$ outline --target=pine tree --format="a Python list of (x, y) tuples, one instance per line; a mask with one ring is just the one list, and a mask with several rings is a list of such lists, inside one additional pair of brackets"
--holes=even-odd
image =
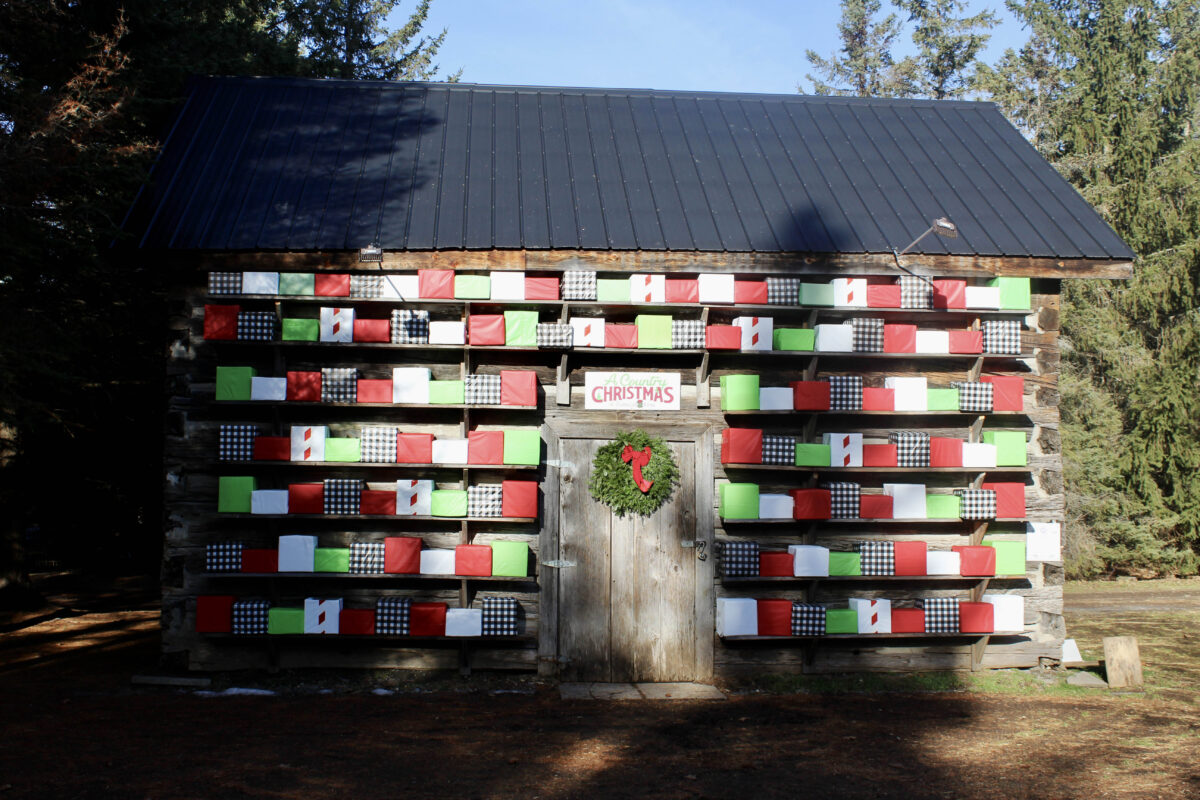
[(893, 0), (894, 5), (908, 14), (908, 21), (914, 25), (912, 39), (917, 48), (915, 94), (935, 99), (953, 99), (963, 97), (970, 87), (971, 75), (979, 52), (985, 47), (990, 35), (983, 32), (998, 24), (995, 17), (989, 9), (972, 16), (955, 16), (966, 10), (966, 4), (960, 0)]
[(901, 23), (894, 13), (877, 20), (881, 5), (879, 0), (841, 0), (841, 18), (838, 28), (842, 46), (838, 52), (825, 59), (811, 49), (806, 51), (806, 58), (821, 78), (806, 74), (815, 95), (877, 97), (907, 96), (913, 93), (912, 74), (915, 64), (910, 58), (896, 63), (891, 52), (894, 41), (901, 32)]

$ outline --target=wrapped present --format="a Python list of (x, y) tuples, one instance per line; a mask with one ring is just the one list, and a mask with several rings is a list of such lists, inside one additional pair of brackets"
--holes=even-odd
[(467, 344), (467, 327), (465, 322), (458, 320), (431, 320), (428, 325), (428, 343), (438, 345), (451, 345), (458, 346)]
[(572, 329), (572, 347), (576, 348), (587, 347), (605, 347), (605, 318), (591, 317), (571, 317), (568, 321)]
[(237, 325), (237, 339), (244, 341), (274, 341), (277, 318), (273, 312), (255, 311), (243, 311), (238, 314)]
[(758, 410), (760, 388), (759, 375), (730, 375), (721, 375), (719, 383), (721, 394), (721, 407), (723, 411)]
[(1008, 540), (1001, 540), (989, 537), (983, 540), (983, 546), (992, 547), (996, 552), (995, 567), (997, 576), (1024, 576), (1026, 572), (1026, 545), (1024, 541)]
[(815, 637), (825, 635), (825, 624), (826, 609), (823, 605), (806, 603), (794, 602), (792, 606), (792, 615), (791, 632), (793, 636)]
[(352, 336), (354, 342), (375, 343), (389, 343), (391, 339), (391, 325), (388, 319), (366, 319), (356, 318), (353, 323)]
[(933, 297), (934, 291), (933, 282), (926, 278), (915, 276), (900, 276), (899, 281), (901, 292), (901, 308), (912, 309), (928, 309), (934, 307)]
[(275, 295), (280, 294), (280, 277), (278, 272), (243, 272), (242, 277), (242, 294)]
[(890, 541), (861, 541), (856, 543), (855, 547), (860, 556), (860, 563), (862, 574), (870, 576), (890, 576), (895, 574), (894, 542)]
[(321, 373), (321, 402), (332, 403), (356, 403), (358, 373), (356, 368), (322, 368)]
[(673, 319), (671, 325), (671, 345), (673, 349), (686, 349), (693, 350), (704, 349), (706, 345), (706, 334), (704, 322), (697, 320), (683, 320)]
[(459, 380), (450, 380), (448, 381), (430, 381), (429, 386), (429, 404), (434, 405), (462, 405), (465, 401), (465, 381)]
[(384, 541), (384, 571), (389, 574), (420, 574), (420, 557), (422, 541), (419, 537), (387, 537)]
[(380, 274), (365, 275), (361, 274), (351, 274), (350, 279), (350, 296), (354, 298), (371, 299), (383, 298), (384, 277)]
[(385, 544), (381, 542), (351, 542), (349, 549), (349, 556), (348, 571), (353, 574), (385, 574)]
[(483, 621), (482, 620), (482, 609), (456, 608), (449, 608), (446, 613), (446, 623), (445, 636), (450, 637), (477, 637), (482, 636)]
[(794, 504), (792, 497), (787, 494), (771, 494), (759, 493), (758, 519), (792, 519)]
[(279, 294), (290, 296), (315, 296), (315, 273), (280, 273), (279, 286)]
[(204, 308), (203, 327), (203, 339), (208, 340), (235, 340), (237, 336), (237, 324), (241, 306), (233, 305), (214, 305), (206, 304)]
[(665, 275), (640, 274), (630, 275), (630, 298), (635, 303), (666, 303), (666, 279)]
[(242, 290), (242, 272), (209, 272), (208, 277), (208, 294), (213, 295), (221, 295), (240, 294)]
[(829, 283), (812, 283), (802, 282), (800, 286), (800, 301), (802, 306), (819, 307), (834, 307), (834, 286)]
[(454, 277), (453, 291), (455, 299), (465, 299), (486, 300), (491, 298), (491, 278), (487, 275), (471, 275), (456, 273)]
[(596, 284), (596, 300), (601, 303), (620, 304), (627, 304), (631, 302), (630, 289), (628, 279), (597, 279)]
[(1023, 631), (1025, 627), (1024, 602), (1025, 598), (1021, 595), (1005, 594), (984, 594), (981, 599), (983, 603), (991, 604), (992, 608), (994, 631), (1011, 632)]
[(298, 341), (315, 342), (320, 340), (321, 327), (319, 319), (299, 318), (283, 318), (281, 322), (280, 338), (284, 341)]
[(1000, 309), (1000, 293), (998, 287), (982, 286), (967, 286), (965, 290), (965, 307), (971, 309)]
[(313, 572), (315, 564), (315, 552), (317, 548), (317, 537), (308, 535), (286, 535), (278, 537), (278, 572)]
[(789, 552), (759, 552), (759, 559), (758, 576), (763, 577), (792, 577), (793, 558)]
[(353, 330), (355, 315), (355, 308), (331, 307), (321, 307), (319, 314), (319, 342), (345, 343), (353, 341)]
[(473, 346), (503, 346), (506, 340), (505, 335), (505, 315), (493, 314), (471, 314), (468, 319), (468, 343)]
[(395, 491), (376, 490), (364, 489), (360, 501), (360, 514), (375, 516), (395, 516), (397, 497)]
[(503, 431), (471, 431), (468, 435), (468, 452), (467, 463), (476, 465), (491, 464), (503, 464), (505, 435)]
[(242, 561), (244, 545), (241, 541), (226, 541), (206, 544), (205, 555), (205, 571), (210, 572), (242, 572)]
[(929, 465), (934, 468), (955, 468), (964, 466), (963, 461), (963, 449), (964, 443), (962, 439), (943, 437), (929, 437)]
[(957, 411), (959, 406), (958, 390), (953, 388), (931, 388), (927, 390), (926, 406), (928, 411)]
[(287, 381), (286, 377), (281, 378), (252, 376), (250, 394), (249, 399), (255, 401), (285, 401), (287, 397)]
[(426, 549), (420, 551), (420, 574), (430, 574), (451, 575), (455, 574), (455, 551), (448, 549)]
[(990, 490), (980, 489), (959, 489), (954, 492), (961, 499), (960, 518), (968, 520), (993, 519), (996, 517), (996, 493)]
[(656, 315), (642, 314), (635, 317), (635, 323), (637, 331), (637, 348), (642, 349), (672, 349), (673, 319), (668, 315)]
[(833, 290), (833, 306), (841, 308), (867, 308), (867, 283), (865, 278), (836, 278), (831, 283)]
[(362, 479), (336, 479), (330, 478), (324, 480), (323, 503), (325, 514), (359, 514), (361, 495), (364, 487)]
[(895, 411), (927, 411), (927, 379), (923, 377), (886, 377), (884, 387), (893, 389), (894, 395)]
[(698, 299), (700, 304), (708, 305), (731, 304), (735, 302), (735, 280), (732, 275), (720, 274), (700, 274), (698, 278)]
[(812, 545), (789, 545), (788, 552), (792, 555), (793, 561), (792, 574), (796, 577), (825, 577), (829, 575), (829, 562), (830, 556), (828, 548)]
[(993, 410), (993, 384), (983, 382), (956, 382), (951, 385), (958, 391), (959, 411), (985, 413)]
[(314, 371), (288, 371), (286, 378), (287, 388), (286, 392), (287, 400), (291, 402), (320, 402), (322, 392), (322, 373)]
[(558, 300), (558, 278), (541, 278), (530, 275), (525, 275), (525, 300)]
[(336, 634), (340, 629), (337, 624), (341, 621), (342, 611), (342, 601), (341, 597), (328, 600), (323, 600), (316, 597), (305, 597), (304, 602), (304, 633), (313, 633)]
[(289, 513), (288, 497), (289, 493), (287, 490), (256, 490), (251, 493), (251, 502), (250, 513), (262, 515), (279, 515)]
[(734, 280), (733, 285), (733, 302), (741, 306), (765, 306), (770, 296), (766, 281), (744, 281)]
[(893, 497), (886, 495), (865, 494), (860, 496), (860, 503), (859, 516), (863, 519), (892, 519), (894, 515), (893, 508)]
[(948, 352), (952, 354), (981, 354), (983, 350), (982, 330), (956, 330), (948, 332)]
[(1020, 331), (1021, 327), (1020, 322), (1013, 320), (987, 320), (982, 323), (982, 334), (983, 352), (989, 354), (999, 354), (1018, 355), (1021, 351)]
[(789, 435), (770, 434), (763, 436), (763, 454), (762, 463), (779, 465), (794, 466), (797, 440), (795, 436)]
[(708, 325), (705, 330), (705, 348), (712, 350), (739, 350), (741, 345), (741, 328), (731, 325)]
[(893, 444), (863, 444), (863, 467), (898, 467), (898, 447)]
[(758, 464), (763, 462), (763, 431), (759, 429), (737, 428), (727, 428), (722, 432), (721, 455), (721, 462), (733, 464)]
[(740, 329), (740, 337), (739, 348), (744, 351), (770, 351), (773, 346), (773, 319), (766, 317), (738, 317), (733, 320), (733, 324)]
[(538, 485), (537, 481), (511, 480), (504, 480), (502, 484), (502, 505), (501, 516), (512, 518), (536, 518), (538, 514)]
[(918, 333), (916, 325), (898, 324), (885, 324), (883, 330), (883, 351), (887, 353), (917, 353), (917, 337)]
[(834, 577), (853, 577), (862, 575), (860, 554), (856, 552), (831, 551), (829, 557), (829, 576)]
[(868, 284), (867, 289), (867, 307), (872, 308), (901, 308), (901, 289), (899, 284), (892, 284)]
[(884, 352), (884, 323), (882, 318), (864, 317), (857, 317), (849, 320), (853, 337), (852, 344), (854, 352)]
[(349, 573), (349, 548), (325, 548), (317, 547), (314, 554), (314, 573)]
[(537, 339), (538, 311), (514, 310), (507, 310), (503, 313), (505, 337), (504, 344), (509, 347), (535, 348), (538, 346)]
[(988, 469), (997, 467), (997, 451), (995, 446), (989, 444), (964, 442), (962, 446), (962, 466), (966, 468), (979, 468)]
[(719, 498), (718, 515), (724, 519), (757, 519), (759, 504), (759, 488), (757, 484), (749, 483), (726, 483), (720, 485), (718, 490)]
[(251, 500), (252, 495), (256, 488), (256, 478), (246, 476), (220, 476), (218, 480), (218, 505), (217, 512), (222, 513), (251, 513), (252, 509)]
[(486, 597), (481, 600), (482, 622), (482, 636), (516, 636), (522, 633), (523, 610), (519, 602), (513, 598)]
[(860, 410), (862, 406), (863, 384), (861, 376), (841, 375), (834, 375), (827, 379), (830, 386), (830, 410)]
[(856, 632), (860, 634), (892, 633), (891, 614), (891, 600), (879, 598), (868, 599), (864, 598), (850, 598), (848, 602), (850, 607), (857, 615), (857, 625)]
[(526, 406), (535, 407), (538, 403), (539, 387), (537, 373), (532, 370), (501, 370), (499, 375), (500, 381), (500, 393), (499, 404), (509, 406)]
[(498, 484), (479, 484), (470, 486), (467, 488), (468, 497), (467, 516), (474, 518), (479, 517), (502, 517), (502, 486)]
[(925, 611), (920, 608), (892, 608), (891, 618), (892, 633), (925, 633)]
[(252, 384), (256, 371), (249, 367), (223, 367), (217, 366), (216, 371), (215, 400), (220, 401), (244, 401), (252, 399)]
[(926, 575), (927, 563), (927, 542), (916, 540), (898, 540), (893, 543), (894, 559), (894, 575), (901, 576), (921, 576)]
[(795, 410), (816, 410), (823, 411), (830, 410), (832, 401), (831, 390), (831, 384), (827, 381), (797, 381), (789, 383), (793, 393), (793, 406)]
[(425, 464), (435, 463), (433, 451), (435, 442), (433, 434), (415, 433), (398, 433), (396, 440), (396, 453), (395, 462), (400, 463)]
[(425, 405), (429, 403), (429, 385), (431, 381), (431, 373), (428, 367), (418, 367), (416, 368), (394, 368), (392, 378), (393, 389), (392, 402), (398, 404), (408, 404)]
[(492, 551), (491, 560), (492, 575), (507, 577), (527, 577), (529, 564), (529, 546), (527, 542), (517, 541), (492, 540), (489, 545)]
[(425, 270), (418, 270), (417, 276), (418, 280), (418, 296), (422, 299), (453, 299), (455, 275), (454, 270), (440, 269), (429, 269)]
[(198, 633), (227, 633), (232, 632), (232, 613), (235, 600), (234, 596), (201, 595), (196, 598), (195, 628)]
[(356, 401), (361, 404), (388, 404), (393, 402), (393, 383), (390, 379), (358, 379), (356, 386)]
[(349, 274), (316, 273), (314, 279), (314, 292), (315, 296), (336, 297), (350, 297), (350, 278)]
[[(959, 633), (959, 600), (955, 598), (926, 598), (916, 601), (924, 612), (925, 622), (925, 633)], [(893, 615), (893, 630), (895, 630), (895, 619)]]
[(832, 501), (831, 492), (827, 489), (800, 489), (789, 492), (794, 499), (793, 519), (830, 519), (832, 514)]
[(994, 393), (993, 398), (993, 410), (997, 412), (1023, 412), (1024, 379), (1019, 376), (981, 376), (981, 381), (992, 385)]
[(994, 445), (996, 449), (996, 466), (1027, 466), (1027, 445), (1024, 431), (983, 431), (982, 438), (984, 443)]
[(766, 277), (767, 289), (767, 303), (773, 305), (787, 305), (794, 306), (800, 304), (800, 279), (784, 277)]
[(375, 635), (375, 611), (370, 609), (351, 609), (343, 608), (339, 617), (339, 631), (342, 636), (356, 635), (361, 636)]
[(231, 611), (232, 620), (231, 633), (238, 635), (266, 635), (269, 631), (269, 612), (270, 606), (269, 601), (253, 599), (249, 600), (238, 600), (233, 603)]
[(541, 461), (541, 438), (540, 431), (536, 429), (507, 429), (504, 433), (502, 463), (506, 465), (538, 465)]
[(996, 549), (987, 546), (955, 545), (951, 549), (960, 555), (960, 574), (967, 577), (987, 577), (996, 575)]
[(959, 631), (963, 633), (991, 633), (995, 630), (994, 625), (994, 614), (993, 607), (990, 603), (982, 602), (968, 602), (964, 601), (959, 603)]
[(501, 401), (501, 375), (468, 375), (464, 381), (464, 402), (469, 405), (499, 405)]
[(638, 330), (636, 325), (628, 324), (618, 324), (606, 322), (604, 329), (605, 343), (606, 348), (634, 349), (638, 348)]
[(412, 601), (407, 597), (399, 597), (390, 596), (378, 598), (375, 611), (375, 630), (377, 635), (409, 635)]
[(437, 517), (466, 517), (468, 510), (468, 493), (464, 490), (435, 490), (431, 494), (431, 515)]
[(928, 433), (916, 431), (894, 431), (889, 434), (889, 443), (897, 446), (897, 462), (899, 467), (910, 468), (930, 467), (930, 438)]
[(938, 279), (933, 281), (933, 307), (941, 309), (966, 309), (966, 299), (965, 295), (966, 281), (953, 279)]
[(758, 575), (759, 565), (759, 546), (757, 542), (735, 541), (723, 541), (721, 548), (721, 575), (726, 578), (743, 577), (753, 577)]
[(859, 433), (823, 433), (822, 438), (822, 443), (830, 447), (831, 466), (841, 468), (862, 467), (863, 434)]
[(1029, 278), (1001, 277), (990, 280), (989, 285), (998, 289), (999, 297), (999, 308), (1003, 310), (1024, 310), (1031, 309), (1031, 283)]
[(664, 294), (666, 304), (692, 304), (699, 303), (699, 282), (695, 279), (677, 279), (667, 278), (665, 282)]
[(773, 349), (781, 351), (813, 351), (815, 347), (815, 330), (800, 328), (776, 328), (773, 332)]
[(462, 576), (492, 576), (492, 563), (493, 549), (487, 545), (458, 545), (455, 549), (455, 574)]
[(218, 434), (218, 457), (220, 461), (247, 461), (253, 459), (254, 444), (259, 432), (256, 425), (238, 424), (220, 424)]
[(466, 464), (468, 460), (468, 439), (438, 439), (433, 442), (432, 449), (432, 463), (441, 464)]
[(570, 324), (548, 323), (538, 323), (536, 335), (537, 348), (549, 348), (568, 349), (573, 347), (574, 329)]
[(756, 611), (758, 635), (765, 636), (791, 636), (792, 601), (785, 599), (758, 599)]
[(816, 324), (815, 329), (815, 351), (820, 352), (853, 352), (854, 328), (848, 324)]
[(949, 332), (942, 330), (917, 330), (915, 340), (915, 352), (919, 354), (949, 354)]
[(947, 575), (956, 576), (961, 575), (961, 558), (960, 553), (952, 551), (927, 551), (926, 556), (926, 575)]
[(831, 467), (831, 447), (826, 444), (804, 443), (797, 442), (794, 451), (794, 466)]
[(931, 519), (961, 519), (961, 498), (953, 494), (927, 494), (925, 498), (926, 518)]
[(595, 301), (597, 297), (597, 280), (595, 271), (570, 270), (562, 273), (561, 292), (562, 300), (581, 301)]
[(390, 341), (394, 344), (423, 344), (430, 343), (430, 334), (431, 330), (430, 315), (429, 310), (403, 309), (396, 309), (391, 312), (390, 321)]
[(848, 608), (844, 609), (826, 609), (826, 635), (845, 634), (857, 634), (858, 624), (858, 613), (853, 609)]
[(311, 426), (293, 425), (290, 430), (291, 448), (291, 461), (322, 462), (326, 460), (325, 445), (329, 430), (324, 426)]
[(716, 627), (717, 635), (722, 637), (735, 636), (758, 636), (757, 601), (752, 598), (731, 598), (721, 597), (717, 599), (716, 616)]
[(926, 519), (926, 490), (924, 484), (883, 483), (883, 490), (884, 494), (892, 497), (894, 518), (899, 519)]
[(307, 483), (305, 484), (290, 484), (288, 488), (288, 507), (290, 515), (305, 514), (322, 514), (324, 507), (323, 493), (324, 489), (323, 483)]
[(1061, 547), (1061, 524), (1056, 522), (1031, 522), (1026, 524), (1026, 537), (1027, 557), (1029, 561), (1050, 562), (1057, 562), (1062, 560)]

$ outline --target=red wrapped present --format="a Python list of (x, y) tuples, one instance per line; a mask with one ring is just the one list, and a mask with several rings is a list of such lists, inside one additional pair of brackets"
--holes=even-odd
[(1008, 411), (1019, 412), (1023, 411), (1024, 379), (1019, 376), (981, 376), (980, 381), (993, 384), (993, 411)]
[(965, 294), (966, 280), (953, 280), (941, 279), (933, 281), (933, 307), (941, 309), (966, 309), (966, 298)]
[(871, 308), (901, 308), (901, 287), (897, 284), (868, 284), (867, 289), (867, 306)]
[(420, 603), (412, 603), (410, 607), (410, 636), (445, 636), (446, 620), (447, 603), (436, 603), (422, 602)]
[(762, 464), (763, 436), (763, 431), (759, 429), (728, 428), (722, 432), (721, 457), (721, 462), (731, 464)]
[(673, 279), (667, 278), (665, 282), (665, 302), (669, 304), (699, 303), (698, 279)]
[(859, 517), (863, 519), (893, 519), (893, 497), (888, 495), (860, 494), (859, 503)]
[(741, 305), (768, 305), (768, 285), (766, 281), (744, 281), (734, 280), (734, 303)]
[(471, 431), (468, 435), (468, 464), (475, 465), (503, 465), (504, 437), (503, 431)]
[(534, 300), (547, 301), (556, 301), (560, 299), (559, 291), (560, 279), (556, 277), (532, 277), (528, 275), (525, 278), (525, 300), (530, 301)]
[(492, 548), (487, 545), (458, 545), (455, 549), (455, 574), (461, 576), (492, 576)]
[(235, 599), (233, 596), (218, 596), (202, 595), (197, 597), (195, 618), (196, 624), (196, 631), (200, 633), (228, 633), (232, 631), (232, 610)]
[[(784, 599), (757, 599), (758, 636), (791, 636), (792, 601)], [(790, 565), (792, 559), (789, 554), (783, 553)], [(788, 576), (792, 575), (789, 569)]]
[(322, 379), (322, 373), (318, 371), (288, 371), (287, 379), (286, 397), (288, 401), (301, 402), (317, 402), (321, 401)]
[(606, 323), (604, 327), (605, 348), (613, 348), (636, 349), (638, 340), (637, 326), (633, 324), (618, 324)]
[(949, 353), (954, 354), (982, 354), (982, 331), (974, 330), (950, 330), (949, 335)]
[(1017, 482), (1002, 482), (990, 483), (984, 482), (981, 489), (996, 491), (996, 519), (1024, 519), (1026, 514), (1025, 491), (1025, 484)]
[(418, 296), (422, 299), (454, 299), (454, 270), (446, 269), (429, 269), (427, 270), (418, 270)]
[(891, 388), (863, 387), (862, 410), (867, 411), (895, 411), (895, 390)]
[(263, 574), (274, 573), (278, 571), (278, 551), (274, 549), (242, 549), (242, 556), (241, 569), (242, 573)]
[(316, 273), (314, 284), (314, 296), (339, 297), (350, 297), (350, 274)]
[(832, 500), (830, 491), (826, 489), (799, 489), (790, 491), (794, 501), (793, 519), (829, 519), (831, 515)]
[(471, 314), (468, 319), (468, 343), (473, 346), (487, 345), (496, 346), (503, 346), (505, 342), (505, 324), (503, 315), (493, 315)]
[(952, 550), (960, 554), (960, 574), (967, 577), (986, 576), (994, 576), (996, 565), (996, 549), (990, 546), (953, 545)]
[(358, 379), (356, 399), (358, 403), (393, 403), (393, 383), (391, 379)]
[(207, 340), (235, 340), (237, 336), (237, 320), (240, 310), (240, 306), (234, 305), (212, 305), (206, 304), (204, 308), (203, 329), (203, 338)]
[(740, 350), (741, 344), (741, 327), (729, 325), (708, 325), (705, 332), (705, 345), (707, 349), (732, 350)]
[(891, 613), (892, 633), (925, 633), (925, 613), (923, 609), (913, 608), (897, 608), (893, 607)]
[(420, 554), (422, 547), (422, 539), (418, 537), (387, 537), (384, 541), (385, 548), (384, 565), (385, 572), (391, 574), (420, 574)]
[(794, 558), (791, 553), (785, 551), (781, 552), (759, 552), (759, 577), (792, 577), (794, 573)]
[(862, 450), (862, 467), (898, 467), (898, 446), (894, 444), (864, 444)]
[(959, 602), (959, 630), (963, 633), (994, 633), (994, 607), (991, 603), (977, 602), (965, 602)]
[(397, 433), (397, 463), (427, 464), (432, 463), (432, 450), (434, 438), (433, 434), (407, 433)]
[(529, 370), (500, 370), (501, 388), (500, 401), (501, 405), (537, 406), (539, 391), (538, 381), (536, 372)]
[(937, 437), (930, 437), (930, 466), (935, 468), (956, 467), (963, 467), (963, 440), (955, 438)]
[(893, 542), (894, 565), (894, 575), (901, 576), (922, 576), (927, 574), (927, 545), (925, 541), (897, 540)]
[(884, 324), (883, 345), (885, 353), (916, 353), (916, 338), (917, 326), (904, 324)]
[(375, 611), (370, 609), (349, 609), (343, 608), (339, 615), (339, 635), (375, 635)]
[(390, 343), (390, 321), (386, 319), (366, 319), (355, 317), (353, 324), (353, 341), (357, 342), (380, 343)]
[(288, 514), (324, 514), (323, 489), (323, 483), (305, 483), (288, 485)]
[(538, 483), (533, 481), (507, 480), (502, 482), (502, 508), (501, 513), (502, 517), (525, 518), (536, 518), (538, 514)]
[(795, 410), (830, 410), (831, 400), (830, 388), (831, 384), (827, 381), (797, 381), (790, 383), (793, 393), (793, 406)]
[(395, 491), (373, 490), (362, 490), (360, 504), (360, 515), (379, 515), (394, 516), (396, 512), (396, 506), (397, 496)]
[(271, 437), (257, 436), (254, 441), (253, 460), (274, 461), (291, 461), (291, 444), (290, 437)]

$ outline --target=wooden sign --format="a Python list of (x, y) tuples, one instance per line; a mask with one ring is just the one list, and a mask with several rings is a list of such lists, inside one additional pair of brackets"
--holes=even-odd
[(680, 397), (681, 374), (665, 372), (588, 372), (585, 376), (585, 409), (593, 410), (680, 410)]

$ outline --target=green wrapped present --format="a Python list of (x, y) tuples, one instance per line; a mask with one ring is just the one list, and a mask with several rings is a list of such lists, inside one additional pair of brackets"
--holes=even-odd
[(834, 292), (832, 283), (817, 284), (813, 283), (800, 283), (800, 304), (804, 306), (817, 306), (832, 307), (834, 303)]
[(727, 483), (719, 485), (719, 515), (724, 519), (757, 519), (759, 512), (759, 485), (751, 483)]
[(773, 332), (773, 349), (781, 351), (813, 351), (815, 346), (815, 330), (800, 328), (775, 328)]
[(485, 300), (489, 299), (491, 294), (490, 277), (485, 275), (475, 275), (455, 274), (454, 279), (453, 290), (455, 299), (480, 299)]
[(672, 318), (668, 315), (644, 315), (636, 315), (635, 321), (638, 335), (638, 349), (672, 349)]
[(799, 443), (795, 444), (795, 466), (831, 467), (831, 446), (826, 444)]
[(356, 438), (325, 438), (325, 462), (339, 462), (356, 463), (361, 461), (361, 451), (360, 440)]
[(283, 341), (319, 341), (320, 325), (319, 320), (315, 319), (283, 318), (281, 329), (281, 337)]
[(279, 273), (279, 295), (313, 296), (315, 292), (315, 275), (311, 273)]
[(984, 431), (982, 438), (984, 443), (994, 445), (996, 449), (996, 467), (1015, 466), (1027, 466), (1027, 451), (1025, 433), (1021, 431)]
[(996, 551), (996, 565), (995, 572), (996, 576), (1013, 575), (1025, 576), (1026, 572), (1026, 546), (1024, 541), (1008, 541), (985, 538), (982, 544), (993, 547)]
[(856, 634), (858, 630), (858, 613), (856, 609), (839, 609), (826, 609), (826, 634)]
[(233, 477), (223, 476), (218, 479), (218, 513), (251, 513), (251, 495), (257, 488), (256, 478), (243, 476)]
[(503, 452), (503, 464), (508, 465), (536, 465), (540, 463), (541, 447), (540, 430), (505, 429), (504, 433)]
[(510, 311), (504, 311), (505, 329), (505, 346), (537, 348), (537, 329), (539, 316), (537, 311)]
[(528, 576), (529, 546), (526, 542), (504, 541), (492, 541), (490, 545), (492, 549), (492, 576), (523, 577)]
[(759, 409), (760, 376), (756, 375), (724, 375), (720, 377), (721, 401), (721, 407), (723, 411), (755, 410)]
[(1031, 308), (1031, 283), (1029, 278), (1001, 277), (988, 282), (990, 286), (999, 288), (1000, 302), (1000, 310), (1025, 310)]
[(314, 566), (314, 572), (337, 573), (349, 573), (350, 550), (346, 548), (323, 548), (319, 547), (315, 549)]
[(268, 634), (304, 634), (304, 610), (300, 608), (273, 607), (268, 610)]
[(956, 388), (936, 388), (932, 389), (927, 389), (927, 411), (958, 411), (959, 407), (959, 390)]
[(961, 499), (958, 495), (946, 494), (926, 494), (926, 518), (931, 519), (959, 519), (961, 512)]
[(431, 494), (431, 515), (439, 517), (466, 517), (468, 509), (468, 493), (464, 490), (433, 490)]
[(631, 300), (631, 286), (628, 277), (618, 279), (597, 279), (597, 301), (604, 303), (630, 304)]
[(219, 401), (247, 401), (251, 399), (252, 378), (257, 374), (255, 369), (248, 367), (218, 367), (216, 369), (216, 384), (215, 399)]
[(831, 551), (829, 555), (829, 576), (862, 576), (860, 554), (856, 552), (849, 552)]
[(465, 381), (429, 381), (429, 404), (465, 404)]

